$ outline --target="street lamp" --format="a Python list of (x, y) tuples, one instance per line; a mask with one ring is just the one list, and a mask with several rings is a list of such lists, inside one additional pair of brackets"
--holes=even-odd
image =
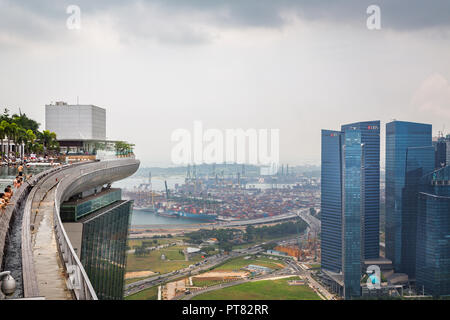
[(10, 271), (9, 271), (0, 272), (1, 291), (7, 296), (8, 296), (12, 295), (15, 291), (16, 287), (16, 283), (15, 279), (11, 276)]

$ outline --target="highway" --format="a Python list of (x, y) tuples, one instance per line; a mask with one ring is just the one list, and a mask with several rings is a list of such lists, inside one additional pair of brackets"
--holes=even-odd
[(124, 295), (125, 297), (154, 286), (159, 285), (163, 283), (172, 281), (178, 278), (185, 276), (185, 277), (197, 274), (203, 271), (205, 271), (218, 265), (230, 259), (242, 256), (248, 255), (255, 254), (263, 250), (259, 247), (252, 247), (252, 248), (240, 250), (239, 251), (235, 250), (228, 254), (229, 255), (219, 254), (209, 257), (205, 260), (199, 262), (197, 266), (190, 267), (175, 271), (165, 274), (158, 276), (151, 277), (146, 279), (131, 283), (125, 286), (125, 291)]
[[(154, 286), (162, 284), (184, 276), (190, 276), (212, 268), (230, 259), (237, 257), (251, 254), (255, 254), (263, 250), (259, 247), (255, 246), (248, 249), (233, 250), (230, 254), (226, 255), (220, 254), (214, 255), (203, 261), (199, 262), (197, 266), (193, 266), (168, 273), (163, 275), (155, 276), (146, 279), (131, 283), (125, 286), (125, 297)], [(262, 223), (268, 223), (286, 219), (291, 219), (295, 217), (301, 217), (308, 225), (310, 230), (314, 232), (320, 232), (320, 221), (316, 218), (310, 215), (309, 209), (301, 209), (295, 212), (290, 213), (274, 217), (269, 217), (258, 219), (243, 221), (238, 221), (215, 224), (211, 226), (217, 228), (218, 226), (223, 227), (239, 226)], [(299, 267), (291, 264), (291, 267), (300, 272)], [(315, 280), (311, 278), (313, 283)], [(291, 241), (296, 241), (296, 238)]]
[(296, 274), (294, 274), (285, 269), (281, 269), (269, 274), (258, 276), (252, 279), (244, 279), (231, 282), (227, 283), (224, 283), (206, 288), (204, 289), (198, 290), (187, 295), (180, 295), (171, 300), (189, 300), (197, 295), (205, 293), (211, 291), (222, 289), (228, 287), (237, 285), (248, 282), (266, 280), (279, 276), (287, 275), (291, 276)]
[(258, 224), (274, 223), (275, 222), (292, 219), (297, 217), (299, 212), (309, 212), (309, 208), (304, 208), (306, 209), (301, 209), (296, 212), (291, 212), (275, 216), (248, 220), (239, 220), (227, 222), (206, 223), (192, 224), (169, 224), (147, 225), (141, 225), (137, 227), (135, 225), (134, 229), (177, 229), (181, 228), (186, 229), (196, 229), (200, 228), (205, 229), (212, 229), (234, 227), (244, 226)]

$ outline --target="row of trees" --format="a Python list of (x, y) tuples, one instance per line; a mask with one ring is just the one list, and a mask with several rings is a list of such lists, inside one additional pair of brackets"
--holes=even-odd
[[(43, 154), (51, 153), (59, 151), (59, 145), (56, 139), (56, 134), (47, 130), (39, 131), (40, 124), (34, 120), (27, 117), (25, 113), (14, 114), (10, 116), (9, 111), (6, 107), (3, 113), (0, 117), (0, 149), (2, 161), (4, 161), (3, 146), (3, 139), (8, 138), (7, 145), (7, 150), (10, 150), (10, 141), (13, 141), (15, 145), (24, 145), (24, 150), (26, 154), (32, 153)], [(23, 154), (18, 154), (18, 150), (16, 148), (16, 156), (23, 157)], [(8, 156), (8, 162), (9, 160), (9, 154)]]
[(255, 227), (250, 225), (246, 227), (246, 232), (244, 238), (247, 242), (251, 242), (257, 240), (262, 240), (266, 239), (277, 238), (294, 234), (298, 233), (300, 234), (304, 232), (307, 228), (307, 223), (301, 219), (298, 219), (295, 223), (289, 222), (282, 223), (271, 226)]
[[(232, 241), (238, 236), (242, 236), (244, 241), (248, 243), (283, 237), (285, 236), (303, 233), (307, 228), (307, 223), (301, 219), (299, 219), (293, 223), (294, 222), (287, 222), (269, 226), (255, 227), (251, 225), (247, 226), (244, 233), (238, 229), (215, 229), (211, 230), (203, 229), (186, 234), (192, 243), (200, 244), (205, 240), (211, 238), (216, 238), (219, 243), (219, 249), (221, 249), (228, 252), (232, 250), (233, 246)], [(270, 244), (271, 248), (277, 244), (273, 244)]]
[(117, 141), (115, 144), (115, 148), (117, 153), (121, 155), (127, 155), (131, 153), (133, 153), (133, 147), (136, 145), (128, 143), (127, 143), (123, 141)]

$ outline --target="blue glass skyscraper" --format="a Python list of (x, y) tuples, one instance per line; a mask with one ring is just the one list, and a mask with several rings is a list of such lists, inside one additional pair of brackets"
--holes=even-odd
[[(408, 252), (412, 252), (413, 248), (404, 249), (405, 241), (413, 237), (414, 213), (411, 218), (411, 212), (414, 212), (415, 204), (412, 204), (403, 210), (404, 203), (408, 204), (408, 196), (415, 195), (414, 186), (419, 175), (426, 174), (430, 167), (429, 161), (433, 161), (431, 165), (434, 167), (434, 157), (430, 159), (429, 151), (422, 149), (413, 150), (414, 147), (432, 147), (432, 126), (427, 124), (398, 121), (394, 121), (386, 124), (386, 226), (385, 230), (386, 244), (386, 257), (392, 261), (393, 265), (397, 272), (402, 272), (402, 268), (405, 264), (402, 265), (402, 256), (408, 255)], [(407, 182), (407, 169), (409, 173)], [(413, 172), (418, 169), (421, 172)], [(423, 159), (419, 161), (416, 159)]]
[(356, 296), (360, 296), (361, 263), (362, 245), (361, 237), (362, 231), (362, 218), (361, 214), (362, 208), (362, 190), (363, 182), (362, 161), (363, 147), (361, 141), (361, 131), (354, 129), (347, 129), (344, 134), (343, 155), (343, 217), (342, 228), (343, 232), (342, 237), (342, 260), (344, 280), (344, 295), (346, 299)]
[(418, 195), (421, 178), (427, 173), (433, 172), (434, 168), (435, 151), (432, 145), (425, 147), (408, 147), (406, 151), (405, 185), (402, 191), (402, 208), (401, 223), (402, 227), (401, 238), (402, 243), (401, 250), (401, 262), (399, 271), (407, 274), (411, 278), (415, 278), (416, 262), (416, 249), (417, 227)]
[(361, 199), (362, 239), (362, 259), (375, 259), (379, 258), (379, 222), (380, 200), (380, 121), (368, 121), (350, 124), (342, 126), (342, 131), (345, 133), (350, 130), (360, 132), (361, 142), (362, 146), (361, 165), (363, 174), (361, 178), (362, 182), (361, 186), (363, 195)]
[(322, 130), (321, 167), (321, 262), (322, 268), (338, 273), (341, 271), (342, 261), (341, 251), (342, 233), (342, 184), (341, 161), (341, 140), (342, 134), (338, 131)]
[(450, 165), (425, 176), (422, 180), (421, 191), (419, 194), (419, 203), (417, 228), (417, 248), (416, 271), (416, 285), (417, 291), (435, 296), (450, 295)]
[(322, 268), (337, 272), (342, 272), (344, 277), (344, 297), (349, 298), (361, 295), (360, 283), (362, 259), (379, 258), (379, 131), (380, 125), (379, 121), (369, 121), (350, 124), (342, 126), (341, 132), (322, 130), (322, 234)]

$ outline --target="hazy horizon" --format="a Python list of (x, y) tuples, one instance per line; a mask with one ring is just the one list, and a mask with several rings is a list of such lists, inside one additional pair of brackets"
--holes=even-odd
[(450, 132), (450, 2), (443, 0), (426, 3), (422, 1), (376, 1), (381, 10), (381, 30), (369, 30), (365, 24), (369, 16), (366, 11), (372, 1), (297, 1), (291, 0), (269, 1), (164, 1), (160, 0), (99, 2), (82, 0), (75, 3), (81, 9), (81, 29), (72, 31), (66, 27), (68, 1), (14, 1), (0, 0), (0, 108), (8, 107), (14, 113), (21, 111), (39, 122), (45, 128), (45, 105), (55, 101), (65, 101), (71, 104), (92, 104), (105, 108), (107, 113), (107, 138), (128, 141), (136, 144), (136, 154), (143, 166), (171, 166), (171, 133), (180, 127), (192, 131), (194, 120), (202, 121), (204, 128), (223, 129), (280, 129), (280, 163), (292, 165), (312, 164), (320, 165), (320, 129), (339, 130), (342, 124), (371, 120), (381, 120), (381, 162), (384, 163), (385, 124), (393, 119), (433, 124), (433, 137), (440, 131)]

